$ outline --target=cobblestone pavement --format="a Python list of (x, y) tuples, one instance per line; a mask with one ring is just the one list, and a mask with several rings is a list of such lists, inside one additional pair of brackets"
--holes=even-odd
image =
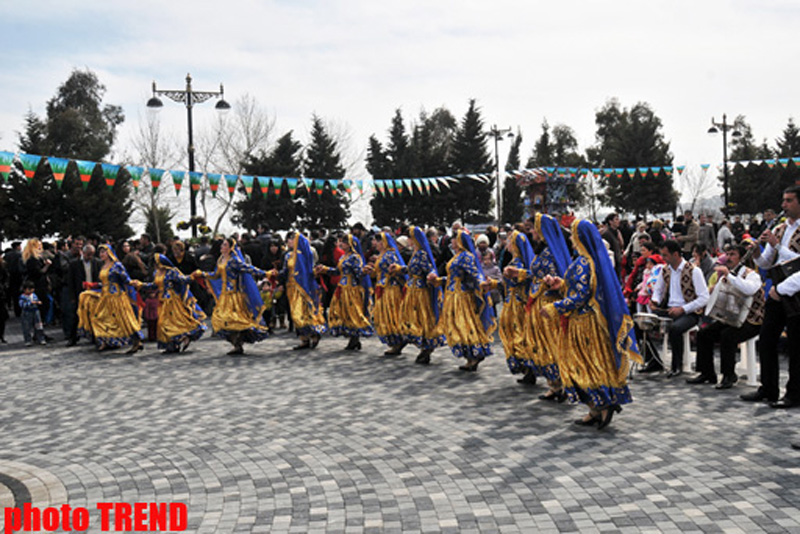
[(415, 350), (406, 349), (400, 357), (385, 357), (378, 340), (368, 340), (357, 354), (343, 351), (346, 340), (324, 338), (315, 351), (291, 351), (296, 338), (283, 331), (237, 358), (224, 355), (230, 346), (206, 337), (181, 355), (160, 355), (151, 343), (136, 356), (95, 352), (85, 343), (66, 349), (60, 340), (45, 348), (25, 349), (11, 319), (8, 345), (0, 347), (0, 367), (4, 379), (0, 421), (0, 503), (7, 507), (28, 501), (39, 507), (67, 504), (92, 510), (91, 532), (99, 531), (97, 502), (186, 502), (189, 532), (800, 532), (800, 456), (788, 443), (800, 439), (799, 412), (740, 402), (737, 395), (751, 389), (741, 385), (727, 391), (688, 385), (681, 379), (636, 379), (631, 385), (635, 398), (605, 431), (573, 425), (585, 408), (536, 400), (545, 387), (519, 385), (506, 369), (501, 349), (475, 373), (462, 373), (447, 349), (437, 349), (429, 366), (414, 365)]

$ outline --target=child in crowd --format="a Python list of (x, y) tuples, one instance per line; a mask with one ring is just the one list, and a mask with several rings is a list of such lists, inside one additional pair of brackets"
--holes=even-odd
[(146, 293), (143, 314), (147, 327), (148, 335), (146, 340), (153, 342), (157, 341), (158, 320), (159, 310), (159, 305), (158, 290), (151, 290)]
[(642, 282), (637, 287), (637, 311), (640, 313), (649, 311), (648, 307), (650, 303), (655, 285), (660, 275), (664, 262), (660, 255), (656, 254), (652, 254), (645, 260), (646, 266), (643, 272)]
[(46, 345), (45, 336), (42, 322), (38, 306), (42, 304), (38, 297), (34, 292), (35, 284), (31, 281), (26, 281), (23, 285), (23, 292), (20, 296), (19, 301), (21, 312), (20, 316), (25, 344), (26, 347), (30, 347), (33, 340), (42, 345)]

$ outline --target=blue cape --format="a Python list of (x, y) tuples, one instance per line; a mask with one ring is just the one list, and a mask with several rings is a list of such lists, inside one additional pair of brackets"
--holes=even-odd
[(292, 251), (292, 255), (295, 259), (294, 264), (294, 272), (288, 274), (294, 277), (295, 281), (315, 306), (319, 306), (319, 297), (320, 293), (319, 288), (313, 273), (314, 263), (314, 259), (308, 239), (299, 232), (296, 237), (295, 246)]
[[(476, 252), (474, 243), (470, 235), (465, 230), (458, 230), (457, 238), (461, 244), (462, 248), (470, 253), (472, 260), (477, 268), (478, 276), (478, 283), (485, 282), (486, 277), (483, 271), (481, 263)], [(479, 308), (481, 312), (481, 320), (485, 330), (488, 331), (495, 326), (495, 313), (490, 301), (489, 293), (480, 295), (480, 292), (476, 298), (480, 300)]]
[[(427, 255), (430, 262), (434, 270), (433, 272), (436, 272), (436, 261), (428, 240), (424, 231), (417, 226), (411, 226), (409, 229), (409, 236), (416, 241)], [(432, 306), (436, 320), (438, 321), (441, 309), (443, 290), (439, 285), (432, 288), (431, 294)]]
[(596, 280), (595, 298), (599, 306), (600, 310), (608, 325), (608, 330), (617, 368), (620, 367), (623, 352), (631, 351), (638, 354), (637, 343), (633, 328), (633, 323), (627, 303), (624, 298), (618, 277), (610, 259), (603, 240), (594, 224), (587, 220), (575, 220), (572, 225), (573, 241), (580, 254), (588, 255), (594, 265)]
[[(364, 290), (364, 310), (365, 314), (369, 314), (369, 307), (372, 295), (372, 282), (370, 276), (362, 272), (360, 283)], [(367, 264), (363, 253), (360, 241), (357, 237), (351, 234), (347, 234), (347, 238), (351, 248), (354, 251), (362, 258), (362, 267)]]
[(559, 276), (563, 277), (571, 262), (569, 249), (558, 221), (549, 215), (538, 213), (536, 215), (538, 230), (543, 237), (550, 251), (557, 269)]
[[(396, 242), (391, 234), (387, 232), (380, 232), (377, 237), (382, 240), (388, 247), (392, 248), (396, 253), (399, 265), (404, 268), (407, 267), (397, 246)], [(400, 273), (396, 274), (391, 275), (393, 276), (402, 277), (405, 283), (406, 281), (407, 283), (408, 275), (404, 273)]]

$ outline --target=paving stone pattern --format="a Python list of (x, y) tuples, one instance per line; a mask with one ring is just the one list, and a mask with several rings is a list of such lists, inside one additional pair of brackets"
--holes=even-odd
[[(585, 407), (537, 401), (545, 386), (522, 386), (507, 372), (500, 345), (477, 373), (462, 373), (447, 349), (437, 349), (429, 366), (414, 365), (415, 350), (407, 348), (400, 357), (386, 357), (378, 340), (366, 340), (362, 352), (343, 352), (347, 340), (324, 338), (315, 351), (291, 351), (296, 339), (285, 331), (248, 349), (244, 357), (225, 356), (230, 345), (207, 337), (180, 355), (160, 355), (152, 343), (136, 356), (95, 352), (85, 342), (67, 349), (61, 341), (44, 348), (25, 349), (10, 320), (9, 344), (0, 348), (0, 368), (4, 380), (0, 420), (0, 505), (14, 505), (13, 479), (25, 485), (35, 506), (68, 504), (96, 510), (96, 502), (184, 502), (189, 506), (189, 532), (443, 532), (448, 533), (491, 532), (800, 532), (800, 454), (788, 446), (800, 437), (797, 410), (780, 411), (739, 401), (738, 395), (751, 389), (741, 385), (727, 391), (685, 384), (683, 379), (637, 379), (630, 384), (635, 398), (605, 431), (571, 424), (585, 413)], [(99, 516), (93, 512), (91, 532), (99, 532)]]

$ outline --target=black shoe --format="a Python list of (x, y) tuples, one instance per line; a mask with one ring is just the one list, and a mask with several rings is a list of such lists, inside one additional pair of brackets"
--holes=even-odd
[(662, 365), (654, 361), (651, 361), (637, 372), (642, 373), (651, 373), (662, 372), (664, 369)]
[(721, 382), (714, 387), (717, 389), (728, 389), (732, 388), (734, 384), (738, 381), (738, 378), (734, 375), (730, 376), (724, 376)]
[(563, 402), (566, 398), (565, 394), (562, 390), (556, 391), (551, 390), (546, 393), (538, 396), (540, 400), (550, 401), (554, 401), (559, 403)]
[(402, 350), (402, 346), (395, 346), (384, 352), (384, 356), (396, 356), (401, 354)]
[(313, 349), (316, 348), (320, 340), (320, 336), (319, 335), (315, 335), (313, 336), (312, 336), (310, 341), (309, 348)]
[(670, 379), (681, 375), (684, 373), (680, 370), (674, 370), (667, 373), (666, 378)]
[(0, 343), (7, 344), (7, 342), (4, 337), (0, 337)]
[(776, 401), (770, 402), (769, 407), (779, 409), (785, 409), (794, 408), (800, 406), (800, 401), (795, 400), (791, 398), (785, 396), (780, 399)]
[(241, 355), (244, 353), (243, 348), (242, 346), (238, 346), (236, 347), (235, 347), (230, 351), (226, 354), (232, 356)]
[(791, 442), (791, 447), (796, 450), (800, 450), (800, 442), (793, 442), (792, 444)]
[(459, 366), (458, 370), (469, 372), (476, 372), (478, 368), (480, 361), (478, 360), (471, 364), (467, 364), (465, 365)]
[(133, 354), (144, 348), (142, 342), (137, 342), (139, 343), (133, 344), (126, 352), (125, 350), (125, 354)]
[(773, 402), (777, 400), (777, 398), (771, 397), (764, 393), (762, 389), (760, 388), (755, 391), (750, 393), (740, 395), (740, 399), (744, 401), (751, 402), (757, 402), (768, 401)]
[(600, 416), (593, 416), (587, 420), (583, 418), (575, 420), (574, 424), (581, 426), (592, 426), (596, 424), (601, 422)]
[(293, 347), (292, 350), (300, 350), (307, 349), (311, 348), (311, 344), (309, 342), (305, 342)]
[(69, 339), (66, 345), (67, 347), (71, 347), (77, 345), (77, 339)]
[(528, 370), (523, 377), (517, 380), (518, 383), (529, 385), (535, 385), (537, 381), (537, 377), (532, 371)]
[(425, 350), (421, 352), (420, 352), (415, 361), (415, 363), (423, 365), (427, 365), (430, 364), (430, 358), (431, 352), (429, 351)]
[(686, 379), (686, 383), (691, 384), (703, 384), (707, 383), (712, 384), (717, 384), (717, 377), (714, 375), (707, 375), (702, 373), (694, 378)]
[(611, 422), (613, 418), (614, 413), (619, 413), (623, 410), (620, 406), (617, 405), (607, 408), (605, 416), (603, 417), (598, 426), (598, 431), (608, 426)]
[(345, 350), (358, 350), (356, 347), (360, 348), (360, 343), (358, 338), (356, 337), (350, 337), (349, 341), (346, 347), (345, 346)]

